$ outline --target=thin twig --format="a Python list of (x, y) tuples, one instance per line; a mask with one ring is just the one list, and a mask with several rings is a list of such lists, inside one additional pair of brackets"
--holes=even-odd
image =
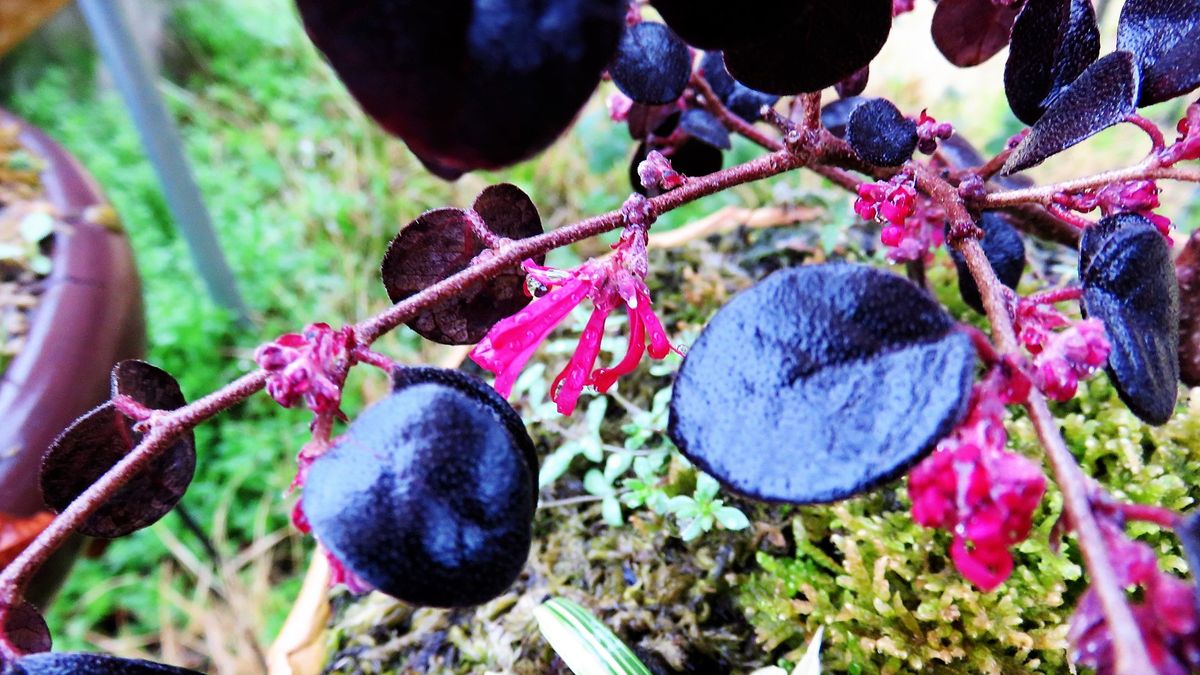
[[(30, 579), (56, 549), (101, 506), (179, 436), (204, 421), (242, 401), (265, 386), (268, 373), (258, 369), (187, 406), (171, 411), (161, 411), (149, 432), (127, 455), (80, 495), (11, 563), (0, 572), (0, 621), (6, 607), (18, 604)], [(354, 327), (360, 344), (367, 345), (424, 310), (491, 278), (525, 259), (623, 226), (625, 218), (621, 209), (537, 236), (505, 243), (493, 256), (411, 296)], [(810, 158), (787, 151), (778, 151), (707, 176), (695, 178), (680, 188), (647, 201), (651, 215), (657, 216), (692, 201), (742, 183), (754, 181), (800, 167)]]
[(1151, 180), (1166, 179), (1187, 182), (1200, 183), (1200, 167), (1160, 167), (1155, 160), (1148, 160), (1131, 167), (1112, 170), (1089, 176), (1065, 181), (1045, 186), (1011, 190), (1002, 190), (990, 193), (971, 204), (980, 208), (991, 208), (1024, 204), (1041, 204), (1047, 206), (1053, 203), (1054, 195), (1063, 192), (1074, 192), (1103, 187), (1111, 183), (1147, 179)]

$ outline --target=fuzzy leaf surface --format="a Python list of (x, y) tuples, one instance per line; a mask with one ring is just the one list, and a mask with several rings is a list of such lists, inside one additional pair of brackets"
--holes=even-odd
[(846, 139), (860, 158), (872, 164), (891, 167), (899, 166), (910, 158), (918, 143), (917, 125), (914, 121), (907, 118), (889, 100), (878, 98), (869, 100), (853, 108), (850, 114), (846, 128)]
[(620, 91), (636, 102), (654, 105), (669, 103), (678, 99), (686, 87), (691, 71), (691, 54), (687, 45), (666, 25), (654, 22), (641, 22), (627, 29), (620, 40), (615, 58), (608, 68), (614, 83)]
[(1010, 157), (1003, 170), (1007, 174), (1036, 166), (1048, 158), (1081, 142), (1107, 128), (1123, 121), (1135, 111), (1138, 93), (1137, 67), (1132, 54), (1118, 50), (1096, 61), (1073, 83), (1059, 94)]
[(1118, 26), (1117, 49), (1130, 51), (1136, 57), (1140, 74), (1140, 95), (1137, 105), (1141, 107), (1168, 100), (1189, 92), (1200, 86), (1200, 0), (1127, 0), (1122, 8)]
[[(442, 208), (426, 212), (404, 228), (391, 242), (381, 264), (381, 278), (392, 303), (398, 302), (466, 268), (487, 246), (475, 236), (465, 209)], [(408, 325), (421, 336), (442, 344), (471, 344), (480, 341), (495, 323), (517, 312), (530, 301), (524, 290), (525, 273), (520, 266), (515, 266), (486, 283), (469, 290), (416, 316)], [(520, 239), (543, 233), (541, 221), (535, 206), (526, 194), (511, 183), (488, 186), (476, 199), (472, 208), (492, 232), (501, 238)], [(540, 256), (534, 260), (540, 264), (545, 258)]]
[(899, 475), (925, 455), (957, 424), (968, 403), (975, 358), (970, 341), (931, 297), (902, 277), (862, 265), (819, 265), (779, 271), (733, 299), (715, 315), (686, 356), (675, 383), (670, 408), (669, 434), (684, 455), (734, 492), (757, 499), (801, 504), (833, 501), (866, 491)]
[(1163, 237), (1149, 221), (1137, 214), (1121, 214), (1104, 218), (1100, 223), (1085, 230), (1080, 245), (1079, 277), (1083, 287), (1082, 303), (1085, 314), (1103, 321), (1112, 348), (1108, 363), (1108, 372), (1120, 397), (1135, 415), (1148, 423), (1162, 425), (1171, 418), (1177, 400), (1179, 373), (1179, 291), (1168, 247)]
[(1014, 22), (1009, 55), (1004, 76), (1005, 92), (1010, 106), (1017, 118), (1028, 125), (1034, 125), (1058, 94), (1072, 83), (1100, 55), (1099, 30), (1091, 0), (1028, 0)]
[[(986, 257), (1002, 284), (1011, 289), (1015, 289), (1019, 283), (1025, 267), (1026, 259), (1023, 240), (1016, 228), (1010, 223), (1005, 215), (990, 210), (982, 213), (976, 225), (984, 231), (985, 235), (980, 241)], [(968, 306), (981, 314), (985, 312), (980, 291), (966, 264), (965, 258), (955, 248), (948, 248), (956, 267), (958, 282), (961, 297)]]

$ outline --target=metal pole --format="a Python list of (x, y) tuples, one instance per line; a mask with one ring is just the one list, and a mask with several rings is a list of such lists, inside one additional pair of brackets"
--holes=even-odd
[(77, 0), (99, 51), (132, 117), (146, 152), (159, 178), (169, 208), (188, 246), (192, 258), (209, 292), (217, 303), (235, 312), (241, 322), (248, 323), (248, 312), (222, 251), (193, 175), (185, 157), (179, 136), (154, 82), (154, 76), (131, 31), (121, 3), (114, 0)]

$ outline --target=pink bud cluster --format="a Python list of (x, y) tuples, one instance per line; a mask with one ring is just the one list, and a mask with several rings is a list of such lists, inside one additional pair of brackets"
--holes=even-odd
[(669, 159), (657, 150), (652, 150), (638, 166), (637, 171), (641, 185), (647, 189), (659, 189), (663, 191), (669, 191), (683, 185), (685, 181), (685, 177), (674, 170)]
[(606, 105), (610, 119), (614, 122), (620, 123), (626, 121), (633, 107), (635, 101), (619, 91), (615, 91), (606, 98)]
[(1034, 359), (1035, 381), (1039, 389), (1051, 399), (1062, 402), (1073, 398), (1077, 390), (1079, 380), (1089, 378), (1107, 362), (1111, 346), (1106, 336), (1103, 323), (1096, 319), (1086, 319), (1074, 323), (1065, 330), (1051, 335), (1042, 350)]
[(944, 242), (944, 210), (932, 201), (918, 194), (912, 176), (901, 173), (886, 181), (859, 184), (857, 189), (858, 197), (854, 204), (854, 211), (863, 219), (884, 223), (880, 236), (882, 242), (889, 250), (887, 256), (891, 262), (907, 262), (925, 259), (932, 250)]
[[(1159, 675), (1183, 675), (1200, 670), (1200, 624), (1193, 587), (1181, 580), (1160, 570), (1153, 549), (1144, 543), (1134, 541), (1125, 536), (1120, 524), (1109, 519), (1101, 519), (1099, 523), (1107, 546), (1107, 553), (1122, 587), (1136, 586), (1142, 590), (1142, 600), (1130, 604), (1151, 661)], [(1072, 649), (1072, 658), (1077, 664), (1094, 668), (1099, 675), (1109, 675), (1117, 672), (1113, 637), (1108, 628), (1099, 598), (1094, 589), (1088, 589), (1082, 597), (1071, 620), (1067, 637)]]
[[(516, 314), (497, 323), (471, 352), (470, 357), (484, 369), (496, 374), (495, 388), (503, 395), (508, 396), (519, 373), (538, 346), (584, 299), (592, 300), (593, 310), (570, 362), (551, 384), (551, 396), (561, 414), (568, 415), (572, 413), (585, 386), (593, 386), (601, 392), (607, 391), (619, 377), (635, 370), (645, 352), (660, 360), (674, 349), (653, 309), (644, 279), (648, 271), (646, 244), (647, 231), (644, 224), (632, 224), (643, 214), (632, 218), (610, 257), (591, 260), (572, 270), (561, 270), (535, 265), (530, 260), (524, 263), (531, 295), (545, 293)], [(611, 368), (595, 368), (608, 315), (621, 305), (625, 306), (629, 320), (629, 341), (625, 357)], [(645, 211), (648, 203), (643, 199), (629, 202), (625, 208), (632, 216)]]
[(347, 373), (354, 362), (353, 351), (357, 345), (356, 337), (351, 326), (335, 330), (325, 323), (314, 323), (306, 327), (303, 333), (285, 334), (273, 342), (262, 345), (256, 350), (254, 357), (259, 366), (268, 372), (266, 388), (269, 395), (282, 406), (291, 407), (303, 400), (308, 408), (318, 414), (336, 413), (340, 404), (342, 387)]
[(1106, 364), (1111, 348), (1103, 323), (1097, 319), (1087, 319), (1073, 322), (1052, 306), (1051, 301), (1073, 299), (1078, 297), (1078, 289), (1067, 288), (1045, 294), (1020, 299), (1016, 302), (1014, 321), (1019, 340), (1034, 357), (1032, 374), (1035, 385), (1049, 398), (1062, 402), (1074, 397), (1080, 380), (1089, 378)]
[(1130, 181), (1112, 183), (1098, 190), (1089, 190), (1078, 192), (1054, 194), (1053, 200), (1058, 206), (1083, 213), (1099, 208), (1104, 217), (1120, 213), (1136, 213), (1146, 218), (1155, 225), (1164, 236), (1169, 236), (1171, 220), (1152, 211), (1160, 206), (1159, 191), (1155, 182), (1151, 180), (1134, 180)]
[(1017, 302), (1014, 319), (1016, 331), (1022, 344), (1030, 353), (1035, 355), (1040, 354), (1055, 330), (1070, 325), (1070, 320), (1051, 305), (1023, 298)]
[(1177, 129), (1179, 136), (1173, 145), (1163, 150), (1159, 155), (1161, 163), (1165, 166), (1170, 166), (1180, 161), (1200, 159), (1200, 100), (1188, 106), (1184, 117), (1177, 123)]
[(1029, 391), (1028, 382), (1019, 371), (1002, 364), (976, 385), (966, 420), (908, 475), (908, 486), (914, 521), (928, 527), (946, 529), (954, 535), (950, 553), (955, 566), (963, 576), (984, 591), (992, 591), (1009, 577), (1014, 565), (1010, 548), (1028, 537), (1032, 526), (1032, 518), (1045, 491), (1045, 478), (1040, 466), (1022, 455), (1005, 450), (1007, 434), (1003, 424), (1004, 405), (1022, 401)]
[(939, 122), (934, 118), (928, 115), (926, 110), (922, 110), (917, 120), (918, 150), (924, 154), (931, 155), (937, 150), (937, 142), (951, 137), (954, 132), (953, 126), (946, 122)]

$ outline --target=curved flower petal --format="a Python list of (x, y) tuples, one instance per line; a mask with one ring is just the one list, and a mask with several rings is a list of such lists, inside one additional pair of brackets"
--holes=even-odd
[(648, 349), (650, 356), (656, 359), (664, 359), (670, 351), (677, 351), (671, 343), (661, 323), (653, 310), (648, 294), (638, 293), (639, 301), (635, 309), (644, 325), (650, 341)]
[(610, 310), (598, 306), (592, 313), (580, 339), (579, 344), (566, 368), (557, 376), (551, 386), (551, 397), (556, 403), (559, 414), (571, 415), (584, 386), (587, 382), (599, 353), (606, 320)]
[(508, 395), (517, 376), (538, 346), (554, 329), (587, 295), (590, 286), (585, 280), (573, 279), (530, 304), (517, 313), (497, 323), (485, 337), (470, 353), (470, 358), (484, 369), (497, 375), (494, 387), (503, 397)]
[(598, 369), (592, 374), (591, 382), (602, 393), (611, 388), (618, 378), (635, 370), (645, 351), (645, 326), (640, 314), (634, 308), (627, 306), (627, 311), (629, 319), (630, 332), (627, 352), (620, 362), (611, 368), (604, 368)]

